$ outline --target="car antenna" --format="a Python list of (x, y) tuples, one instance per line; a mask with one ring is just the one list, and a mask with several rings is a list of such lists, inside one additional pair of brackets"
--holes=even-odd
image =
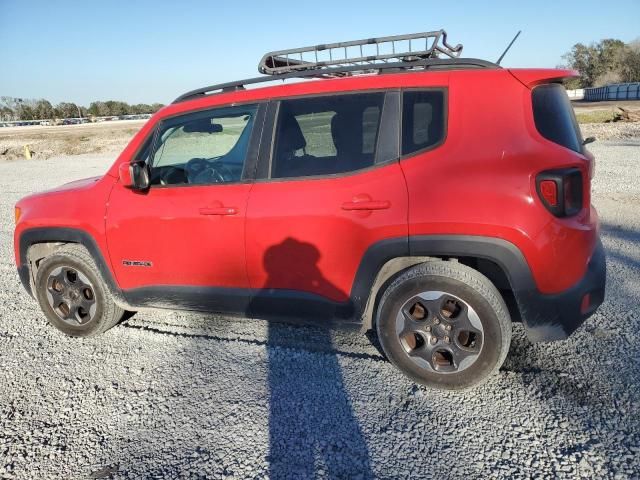
[(520, 29), (506, 48), (502, 54), (498, 59), (496, 63), (499, 66), (503, 58), (509, 50), (516, 40), (521, 33), (521, 31)]

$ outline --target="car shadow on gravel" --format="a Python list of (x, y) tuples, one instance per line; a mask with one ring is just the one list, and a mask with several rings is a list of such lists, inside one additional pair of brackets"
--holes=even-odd
[[(634, 230), (618, 225), (607, 223), (601, 223), (601, 234), (606, 237), (611, 237), (619, 241), (632, 243), (637, 250), (635, 251), (640, 251), (640, 231)], [(640, 260), (621, 253), (617, 251), (612, 251), (609, 247), (606, 251), (607, 257), (617, 260), (635, 269), (640, 269)]]
[[(297, 351), (282, 347), (282, 327), (275, 322), (268, 326), (268, 387), (270, 392), (269, 409), (269, 475), (270, 479), (297, 478), (373, 478), (368, 448), (343, 381), (342, 373), (328, 327), (310, 330), (315, 352)], [(250, 311), (257, 311), (261, 305), (273, 299), (272, 285), (286, 285), (290, 279), (282, 276), (294, 275), (297, 287), (303, 291), (321, 291), (338, 297), (342, 292), (324, 277), (318, 266), (320, 252), (312, 244), (288, 238), (282, 242), (267, 249), (263, 261), (268, 277), (263, 288), (252, 301)], [(290, 270), (283, 272), (282, 265), (291, 265)]]

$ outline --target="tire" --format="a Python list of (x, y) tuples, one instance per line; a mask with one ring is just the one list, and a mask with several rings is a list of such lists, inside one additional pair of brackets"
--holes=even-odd
[(382, 296), (377, 314), (376, 328), (381, 346), (390, 361), (413, 381), (439, 389), (458, 390), (476, 386), (497, 372), (507, 356), (511, 339), (511, 320), (504, 300), (490, 280), (476, 270), (453, 261), (430, 261), (408, 269), (392, 282)]
[(50, 323), (65, 334), (77, 337), (89, 337), (98, 335), (106, 331), (118, 323), (124, 315), (124, 310), (116, 305), (109, 290), (89, 252), (83, 246), (76, 244), (67, 244), (40, 262), (35, 281), (35, 294), (42, 310)]

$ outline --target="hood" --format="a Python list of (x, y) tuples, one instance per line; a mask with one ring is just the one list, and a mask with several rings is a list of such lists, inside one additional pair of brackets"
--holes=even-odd
[(104, 178), (103, 176), (97, 176), (73, 181), (54, 188), (38, 192), (24, 197), (18, 202), (16, 206), (23, 206), (31, 200), (58, 194), (77, 191), (78, 192), (85, 191), (96, 185), (100, 180)]
[(76, 180), (51, 189), (45, 191), (40, 193), (49, 193), (62, 191), (73, 190), (77, 190), (92, 186), (94, 184), (102, 178), (102, 176), (96, 176), (83, 179)]

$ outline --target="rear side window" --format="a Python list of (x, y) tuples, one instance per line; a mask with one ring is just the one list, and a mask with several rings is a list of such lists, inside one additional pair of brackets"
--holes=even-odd
[(361, 93), (286, 100), (281, 102), (277, 124), (271, 178), (285, 178), (334, 174), (353, 171), (372, 166), (374, 162), (377, 141), (384, 98), (384, 93)]
[(533, 113), (536, 127), (540, 134), (548, 140), (577, 152), (582, 152), (582, 137), (573, 110), (564, 87), (559, 84), (548, 84), (539, 86), (533, 89), (532, 96)]
[(445, 129), (444, 98), (444, 92), (440, 90), (430, 90), (426, 91), (404, 91), (403, 96), (402, 133), (402, 154), (407, 155), (437, 145), (444, 139)]

